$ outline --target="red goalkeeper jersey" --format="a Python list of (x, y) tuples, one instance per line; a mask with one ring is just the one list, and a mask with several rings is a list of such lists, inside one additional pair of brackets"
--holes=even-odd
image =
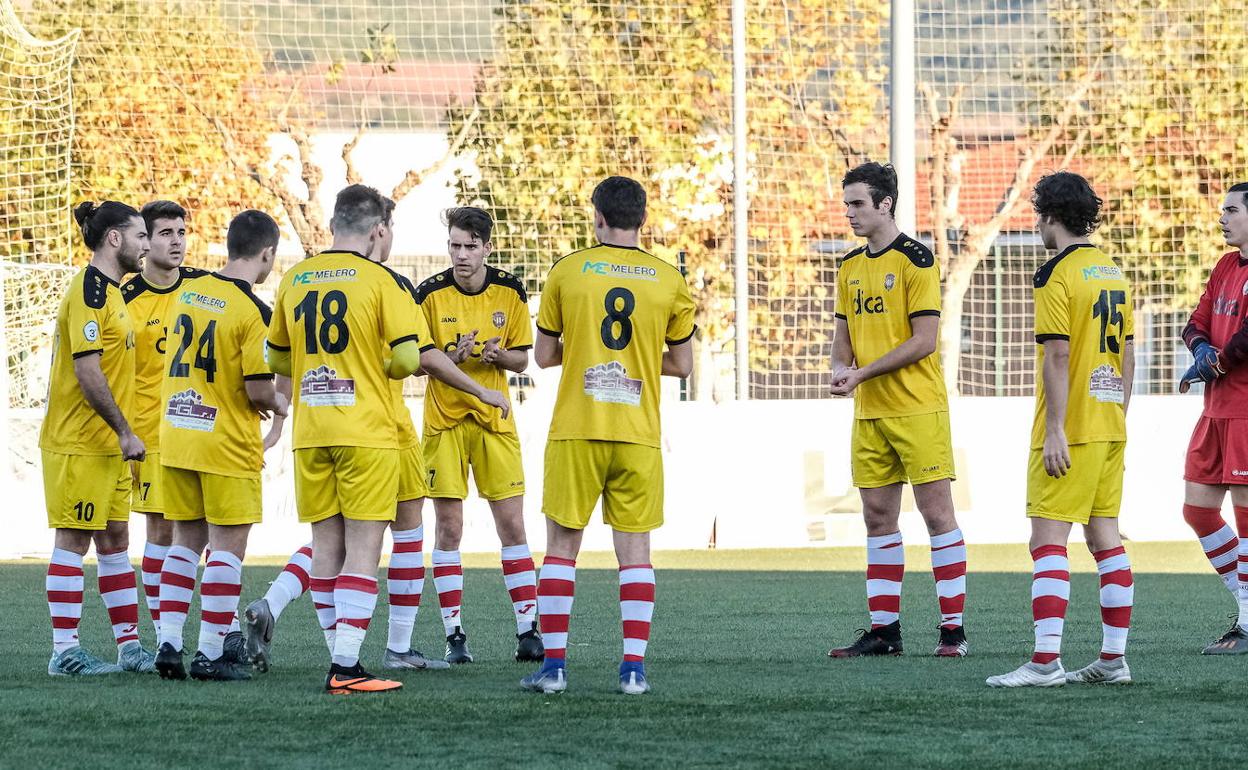
[(1205, 386), (1204, 415), (1213, 418), (1248, 418), (1248, 301), (1248, 260), (1236, 250), (1224, 255), (1213, 268), (1204, 291), (1183, 333), (1184, 341), (1190, 349), (1203, 339), (1220, 351), (1220, 357), (1228, 373)]

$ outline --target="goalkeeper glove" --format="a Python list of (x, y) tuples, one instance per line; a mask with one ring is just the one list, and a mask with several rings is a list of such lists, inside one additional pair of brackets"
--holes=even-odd
[(1195, 362), (1192, 367), (1198, 379), (1204, 382), (1210, 382), (1225, 374), (1225, 369), (1219, 360), (1219, 351), (1206, 341), (1202, 341), (1197, 344), (1193, 350)]

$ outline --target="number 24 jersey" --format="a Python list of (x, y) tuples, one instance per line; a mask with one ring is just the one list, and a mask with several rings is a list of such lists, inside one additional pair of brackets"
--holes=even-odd
[(1069, 394), (1064, 428), (1068, 444), (1073, 445), (1095, 442), (1125, 441), (1124, 388), (1122, 362), (1126, 343), (1134, 338), (1134, 317), (1130, 287), (1121, 270), (1108, 256), (1090, 244), (1076, 244), (1064, 250), (1043, 265), (1034, 276), (1036, 359), (1036, 407), (1030, 448), (1043, 449), (1045, 434), (1046, 396), (1043, 383), (1044, 341), (1068, 339), (1070, 348), (1068, 381)]
[(551, 440), (578, 439), (618, 441), (658, 447), (660, 438), (660, 381), (664, 344), (677, 345), (690, 339), (695, 331), (693, 301), (683, 275), (670, 264), (638, 248), (602, 244), (564, 256), (550, 268), (540, 303), (537, 325), (540, 333), (563, 337), (562, 373), (549, 435)]

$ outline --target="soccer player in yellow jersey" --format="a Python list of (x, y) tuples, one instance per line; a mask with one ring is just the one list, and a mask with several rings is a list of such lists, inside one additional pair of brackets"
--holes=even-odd
[(378, 598), (376, 574), (384, 532), (395, 516), (400, 467), (394, 393), (387, 377), (401, 380), (420, 369), (463, 388), (484, 402), (507, 411), (510, 407), (504, 394), (483, 387), (465, 375), (431, 344), (427, 327), (402, 279), (370, 257), (387, 229), (383, 196), (367, 186), (353, 184), (338, 193), (330, 225), (334, 240), (331, 248), (296, 265), (282, 277), (267, 341), (271, 369), (294, 379), (293, 434), (296, 500), (301, 520), (313, 524), (312, 578), (334, 581), (334, 624), (326, 629), (327, 641), (332, 640), (332, 663), (324, 684), (329, 693), (376, 692), (397, 689), (402, 683), (372, 677), (359, 665), (359, 652)]
[(202, 613), (198, 649), (189, 669), (193, 679), (226, 681), (251, 678), (239, 660), (225, 654), (224, 643), (235, 617), (241, 586), (241, 566), (251, 525), (261, 522), (262, 442), (259, 429), (260, 416), (285, 413), (287, 404), (277, 391), (263, 352), (271, 310), (253, 294), (252, 286), (265, 280), (271, 270), (280, 234), (276, 222), (264, 212), (247, 210), (232, 219), (227, 234), (228, 261), (222, 270), (184, 281), (169, 309), (169, 332), (164, 360), (160, 429), (166, 518), (173, 523), (174, 541), (165, 562), (161, 593), (162, 620), (156, 666), (163, 678), (184, 679), (182, 632), (192, 597), (199, 560), (206, 546), (211, 550), (200, 588)]
[(163, 493), (159, 448), (159, 432), (165, 347), (168, 329), (167, 310), (182, 281), (203, 272), (183, 265), (186, 242), (186, 211), (174, 201), (158, 200), (144, 205), (140, 212), (149, 234), (149, 248), (141, 273), (125, 282), (121, 288), (136, 334), (135, 358), (136, 362), (134, 430), (147, 449), (146, 461), (134, 463), (134, 482), (131, 493), (131, 509), (146, 516), (146, 538), (141, 571), (146, 603), (155, 628), (159, 635), (159, 600), (160, 573), (172, 539), (172, 525), (164, 520)]
[[(517, 627), (516, 661), (542, 661), (544, 653), (536, 622), (536, 577), (523, 523), (524, 480), (520, 446), (513, 417), (504, 417), (435, 380), (426, 391), (423, 423), (425, 460), (437, 524), (433, 569), (447, 641), (445, 659), (453, 664), (473, 661), (467, 646), (462, 613), (463, 572), (459, 549), (463, 525), (463, 500), (467, 494), (467, 479), (470, 466), (479, 494), (489, 502), (502, 548), (502, 567)], [(493, 222), (488, 213), (474, 206), (449, 209), (445, 215), (452, 266), (420, 283), (416, 295), (435, 342), (464, 372), (487, 387), (505, 390), (508, 372), (522, 372), (527, 366), (533, 341), (526, 294), (518, 277), (485, 263), (493, 248), (491, 237)]]
[(937, 344), (941, 305), (939, 270), (931, 252), (914, 238), (901, 232), (896, 223), (897, 175), (891, 166), (868, 162), (850, 171), (842, 181), (847, 217), (854, 233), (868, 242), (843, 258), (837, 277), (836, 327), (832, 356), (832, 394), (855, 397), (855, 413), (851, 442), (851, 467), (854, 484), (860, 489), (867, 535), (866, 583), (870, 625), (852, 644), (829, 651), (831, 658), (899, 654), (903, 651), (899, 612), (905, 553), (898, 524), (903, 483), (911, 483), (917, 505), (929, 532), (941, 621), (936, 656), (965, 657), (968, 648), (962, 620), (965, 597), (966, 547), (955, 515), (950, 484), (954, 472), (947, 400)]
[(599, 245), (563, 257), (550, 268), (540, 301), (535, 359), (540, 367), (563, 366), (546, 450), (543, 509), (548, 519), (547, 551), (538, 585), (539, 618), (546, 649), (544, 666), (521, 681), (524, 688), (545, 693), (562, 692), (567, 686), (565, 663), (569, 621), (575, 585), (575, 565), (584, 530), (600, 497), (604, 519), (614, 531), (615, 550), (620, 566), (620, 601), (624, 646), (618, 681), (626, 695), (648, 692), (644, 662), (655, 598), (654, 572), (650, 560), (650, 532), (663, 523), (663, 467), (660, 446), (660, 376), (686, 377), (691, 372), (695, 306), (686, 283), (677, 268), (639, 248), (639, 231), (646, 219), (646, 193), (633, 179), (615, 176), (602, 181), (593, 191), (594, 229)]
[[(138, 211), (122, 202), (107, 201), (97, 207), (90, 203), (80, 204), (73, 213), (93, 258), (72, 280), (59, 306), (47, 407), (39, 439), (49, 526), (55, 530), (54, 548), (47, 573), (46, 589), (53, 630), (53, 652), (47, 669), (50, 675), (99, 675), (124, 670), (154, 672), (153, 655), (138, 644), (137, 584), (128, 555), (130, 460), (143, 461), (146, 448), (126, 419), (134, 410), (135, 331), (118, 286), (125, 274), (139, 271), (148, 248), (146, 226)], [(100, 592), (108, 612), (119, 651), (117, 665), (106, 663), (79, 647), (78, 630), (83, 598), (83, 558), (93, 541), (96, 546)]]
[[(1086, 239), (1097, 225), (1102, 202), (1083, 177), (1067, 171), (1041, 177), (1031, 197), (1043, 245), (1058, 253), (1039, 268), (1034, 277), (1036, 360), (1036, 403), (1027, 480), (1027, 511), (1032, 530), (1030, 545), (1033, 562), (1032, 607), (1036, 645), (1032, 659), (1014, 671), (987, 679), (992, 687), (1056, 686), (1068, 683), (1130, 683), (1131, 676), (1124, 657), (1133, 600), (1133, 576), (1119, 533), (1118, 518), (1122, 492), (1127, 412), (1134, 375), (1133, 308), (1131, 289), (1119, 266)], [(1066, 674), (1059, 656), (1070, 586), (1067, 542), (1073, 523), (1083, 524), (1086, 542), (1096, 561), (1099, 575), (1103, 641), (1099, 658), (1084, 668)]]

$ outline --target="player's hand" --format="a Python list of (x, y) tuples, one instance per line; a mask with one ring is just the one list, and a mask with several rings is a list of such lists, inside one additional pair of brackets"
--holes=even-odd
[(460, 338), (450, 355), (450, 357), (454, 363), (460, 364), (467, 360), (470, 356), (475, 347), (478, 330), (473, 330), (472, 332)]
[(289, 412), (289, 401), (285, 394), (279, 391), (275, 391), (275, 400), (277, 404), (277, 408), (273, 413), (279, 418), (284, 418), (288, 416)]
[(495, 365), (504, 349), (500, 347), (501, 337), (496, 336), (489, 339), (484, 343), (481, 355), (482, 362), (488, 364)]
[(146, 450), (144, 443), (131, 431), (128, 430), (118, 435), (119, 446), (124, 460), (134, 460), (141, 461), (145, 460)]
[(832, 379), (831, 393), (836, 396), (847, 396), (851, 395), (856, 386), (861, 380), (857, 368), (853, 366), (848, 367), (843, 367), (834, 371)]
[(1193, 368), (1198, 378), (1204, 382), (1210, 382), (1227, 373), (1219, 359), (1219, 350), (1207, 342), (1199, 342), (1193, 351), (1195, 362)]
[(284, 423), (284, 419), (280, 417), (274, 421), (264, 437), (263, 442), (263, 451), (267, 451), (278, 444), (281, 438)]
[(499, 408), (502, 412), (502, 417), (507, 418), (510, 412), (510, 404), (506, 395), (499, 391), (485, 388), (478, 398), (483, 402), (489, 405)]
[(1179, 393), (1183, 394), (1188, 393), (1193, 383), (1202, 381), (1197, 371), (1195, 363), (1182, 375), (1178, 388)]
[(1056, 432), (1047, 432), (1043, 448), (1043, 457), (1046, 473), (1055, 478), (1060, 478), (1067, 474), (1072, 466), (1068, 443), (1063, 429), (1059, 428)]

